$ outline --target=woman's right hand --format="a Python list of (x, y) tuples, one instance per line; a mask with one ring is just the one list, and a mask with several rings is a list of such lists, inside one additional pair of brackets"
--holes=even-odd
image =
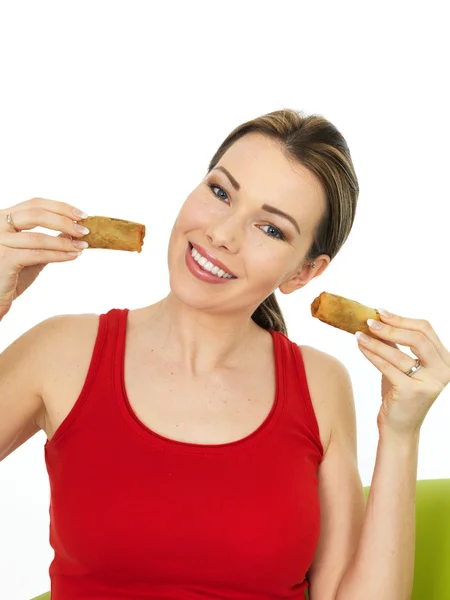
[[(73, 261), (88, 244), (72, 238), (83, 237), (88, 230), (78, 232), (76, 221), (87, 216), (71, 205), (62, 202), (40, 198), (34, 198), (5, 209), (0, 209), (0, 319), (8, 312), (13, 301), (31, 285), (45, 266), (50, 263)], [(36, 232), (27, 232), (38, 226), (61, 232), (59, 237)], [(6, 221), (9, 213), (16, 230)]]

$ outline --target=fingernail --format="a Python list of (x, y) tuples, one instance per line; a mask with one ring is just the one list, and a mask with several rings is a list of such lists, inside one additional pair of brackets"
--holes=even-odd
[(367, 323), (369, 326), (370, 327), (376, 330), (380, 330), (382, 329), (384, 325), (382, 322), (375, 320), (371, 319), (367, 319)]
[(387, 318), (389, 318), (393, 317), (393, 314), (392, 314), (383, 308), (379, 308), (377, 309), (378, 313)]
[(83, 226), (78, 224), (74, 224), (74, 229), (79, 232), (86, 235), (89, 233), (89, 229)]
[(84, 241), (78, 240), (74, 240), (73, 239), (72, 244), (74, 247), (83, 249), (88, 247), (88, 243)]
[(73, 213), (75, 216), (83, 218), (87, 218), (89, 216), (84, 211), (77, 209), (73, 209)]
[(355, 338), (356, 336), (357, 340), (362, 342), (365, 343), (369, 342), (371, 338), (362, 332), (358, 331), (355, 334)]

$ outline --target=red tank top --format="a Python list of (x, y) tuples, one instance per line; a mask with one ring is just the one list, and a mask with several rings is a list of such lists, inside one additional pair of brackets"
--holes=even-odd
[(254, 432), (240, 440), (219, 445), (187, 443), (168, 439), (147, 428), (135, 415), (128, 401), (124, 384), (124, 350), (128, 309), (114, 309), (100, 316), (97, 338), (86, 380), (77, 401), (51, 440), (45, 443), (45, 459), (50, 482), (50, 542), (55, 554), (50, 569), (52, 600), (140, 600), (147, 599), (170, 600), (274, 600), (303, 599), (308, 584), (306, 576), (317, 546), (319, 534), (318, 468), (323, 456), (318, 427), (308, 389), (301, 352), (284, 334), (271, 330), (276, 368), (276, 395), (270, 414)]

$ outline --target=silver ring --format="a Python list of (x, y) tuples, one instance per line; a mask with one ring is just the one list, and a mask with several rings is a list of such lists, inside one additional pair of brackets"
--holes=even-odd
[(6, 216), (6, 220), (8, 224), (9, 225), (13, 228), (15, 232), (20, 232), (20, 230), (16, 228), (16, 227), (12, 219), (11, 214), (12, 213), (8, 213)]
[(423, 365), (420, 359), (416, 359), (416, 361), (414, 365), (410, 370), (405, 373), (405, 375), (410, 376), (417, 372)]

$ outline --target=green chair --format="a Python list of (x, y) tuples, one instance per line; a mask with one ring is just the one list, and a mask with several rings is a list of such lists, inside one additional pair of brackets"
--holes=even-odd
[(434, 480), (421, 480), (417, 481), (416, 520), (416, 535), (414, 585), (411, 600), (450, 600), (450, 479), (436, 479)]
[[(435, 480), (418, 480), (417, 485), (416, 516), (416, 539), (414, 585), (411, 600), (450, 600), (450, 479), (437, 479)], [(50, 593), (46, 593), (31, 600), (50, 600)], [(363, 488), (367, 499), (370, 490), (370, 486)]]

